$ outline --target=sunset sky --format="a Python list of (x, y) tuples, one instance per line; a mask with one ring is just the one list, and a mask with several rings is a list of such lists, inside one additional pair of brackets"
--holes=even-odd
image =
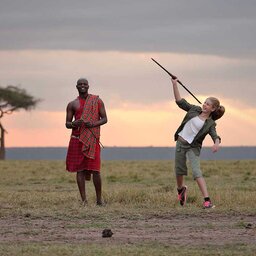
[[(256, 2), (252, 0), (241, 1), (235, 0), (217, 1), (199, 0), (192, 1), (152, 0), (130, 1), (120, 0), (98, 1), (63, 1), (1, 0), (0, 7), (0, 86), (14, 85), (19, 86), (35, 97), (42, 99), (37, 108), (29, 112), (21, 111), (5, 116), (0, 120), (7, 131), (6, 142), (7, 147), (67, 146), (71, 132), (65, 128), (66, 105), (77, 97), (76, 82), (79, 77), (86, 77), (89, 81), (90, 93), (99, 95), (105, 104), (109, 122), (102, 127), (101, 142), (106, 146), (174, 146), (173, 134), (179, 125), (185, 113), (176, 106), (173, 96), (170, 77), (150, 59), (154, 58), (180, 79), (202, 102), (209, 96), (216, 96), (226, 108), (226, 113), (217, 123), (217, 130), (222, 139), (222, 146), (256, 146), (256, 32)], [(181, 95), (193, 104), (199, 104), (181, 87)], [(212, 142), (209, 136), (203, 145), (210, 146)]]

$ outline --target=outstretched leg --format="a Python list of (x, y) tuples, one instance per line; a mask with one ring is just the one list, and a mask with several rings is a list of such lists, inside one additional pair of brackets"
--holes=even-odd
[(81, 197), (81, 198), (84, 204), (85, 203), (86, 205), (87, 201), (86, 197), (85, 184), (85, 171), (79, 171), (81, 172), (77, 172), (77, 177), (76, 175), (77, 181), (77, 183)]
[(102, 185), (100, 172), (96, 171), (93, 171), (93, 181), (95, 188), (96, 195), (97, 205), (101, 205), (103, 204), (102, 199)]
[(207, 189), (206, 183), (203, 177), (199, 177), (201, 178), (196, 178), (196, 181), (204, 197), (203, 209), (204, 208), (213, 208), (215, 207), (212, 203), (209, 196)]
[(208, 193), (206, 184), (204, 178), (203, 178), (200, 166), (200, 157), (196, 155), (195, 154), (192, 150), (191, 150), (187, 152), (187, 156), (189, 160), (192, 170), (193, 176), (197, 183), (201, 192), (205, 199), (206, 198), (208, 197)]
[(207, 188), (205, 181), (203, 177), (198, 177), (200, 178), (196, 178), (196, 181), (198, 185), (200, 190), (202, 193), (204, 198), (208, 198), (209, 196)]

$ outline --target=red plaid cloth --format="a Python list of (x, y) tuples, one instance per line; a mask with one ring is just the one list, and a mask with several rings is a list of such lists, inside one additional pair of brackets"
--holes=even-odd
[[(94, 159), (87, 158), (83, 153), (82, 151), (83, 143), (79, 141), (80, 131), (81, 130), (77, 128), (73, 128), (69, 145), (66, 158), (66, 169), (70, 172), (75, 172), (83, 170), (87, 170), (100, 171), (100, 165), (101, 163), (100, 154), (101, 148), (100, 150), (99, 140), (96, 141), (95, 150), (95, 155)], [(80, 104), (80, 108), (76, 111), (75, 116), (75, 120), (80, 119), (84, 108), (85, 102), (85, 100), (79, 97), (78, 97)], [(99, 98), (98, 103), (98, 109), (100, 109), (102, 102)]]
[(78, 138), (73, 138), (71, 137), (69, 144), (66, 160), (66, 169), (70, 172), (75, 172), (83, 170), (98, 171), (100, 171), (100, 167), (101, 163), (100, 154), (101, 149), (99, 143), (96, 144), (95, 151), (95, 157), (96, 158), (92, 159), (85, 157), (82, 151), (83, 144), (79, 140)]
[[(83, 148), (82, 150), (84, 155), (89, 158), (94, 159), (95, 157), (96, 143), (100, 136), (100, 127), (98, 126), (99, 127), (88, 128), (83, 125), (80, 129), (80, 135), (79, 139), (83, 144)], [(86, 99), (85, 102), (82, 115), (81, 118), (82, 118), (84, 122), (89, 122), (93, 123), (99, 120), (99, 110), (98, 108), (99, 96), (89, 94)]]

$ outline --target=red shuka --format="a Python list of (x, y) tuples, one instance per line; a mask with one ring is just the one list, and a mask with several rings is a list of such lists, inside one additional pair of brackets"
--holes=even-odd
[[(94, 159), (86, 157), (83, 153), (83, 144), (79, 139), (80, 133), (80, 129), (74, 128), (72, 132), (68, 148), (66, 160), (66, 169), (70, 172), (76, 172), (84, 170), (96, 171), (100, 171), (100, 163), (101, 165), (100, 153), (101, 149), (100, 148), (99, 140), (96, 141), (95, 150), (95, 154)], [(80, 107), (76, 112), (75, 115), (75, 120), (80, 119), (83, 112), (84, 107), (85, 103), (85, 100), (79, 97)], [(100, 109), (101, 105), (101, 100), (99, 100), (98, 103), (99, 104), (98, 109)]]

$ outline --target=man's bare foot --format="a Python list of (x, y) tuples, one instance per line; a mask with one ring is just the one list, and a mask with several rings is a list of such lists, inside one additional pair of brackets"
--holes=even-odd
[(88, 205), (88, 204), (87, 200), (83, 200), (85, 201), (82, 201), (82, 206), (84, 206), (84, 207)]
[(101, 201), (97, 201), (96, 204), (98, 206), (102, 206), (103, 208), (106, 204), (105, 203)]

